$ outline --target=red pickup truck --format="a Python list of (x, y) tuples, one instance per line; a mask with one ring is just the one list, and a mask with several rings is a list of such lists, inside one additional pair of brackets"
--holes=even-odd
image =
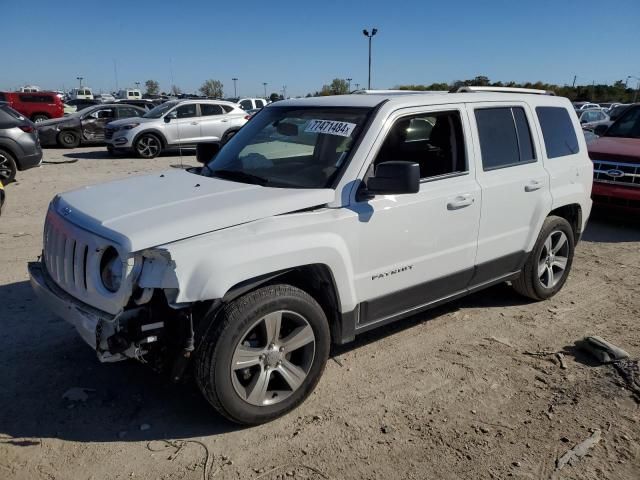
[(62, 101), (55, 92), (0, 92), (0, 101), (7, 101), (12, 108), (36, 123), (50, 119), (64, 117), (64, 105)]
[(595, 204), (605, 205), (636, 213), (640, 212), (640, 103), (631, 107), (609, 127), (603, 126), (597, 128), (595, 132), (601, 137), (587, 145), (589, 154), (594, 164), (594, 182), (592, 192), (592, 198)]

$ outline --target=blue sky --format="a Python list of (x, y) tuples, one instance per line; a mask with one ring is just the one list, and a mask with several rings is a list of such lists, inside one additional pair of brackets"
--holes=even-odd
[(261, 94), (266, 81), (268, 93), (287, 87), (287, 95), (302, 95), (319, 89), (334, 78), (353, 78), (351, 87), (367, 82), (367, 42), (361, 29), (375, 26), (380, 30), (373, 43), (373, 88), (389, 88), (399, 84), (445, 82), (485, 75), (493, 80), (538, 81), (569, 85), (576, 74), (578, 84), (609, 83), (629, 75), (640, 76), (640, 1), (565, 0), (528, 2), (463, 0), (434, 2), (426, 0), (384, 1), (237, 1), (233, 2), (195, 1), (170, 2), (146, 1), (68, 1), (60, 2), (33, 0), (25, 3), (6, 0), (1, 8), (3, 50), (0, 59), (0, 89), (11, 89), (29, 83), (52, 89), (76, 87), (79, 74), (95, 91), (116, 89), (115, 60), (120, 88), (155, 78), (166, 91), (173, 82), (185, 91), (195, 91), (207, 78), (221, 79), (227, 95), (233, 94), (233, 77), (238, 77), (238, 95), (247, 96)]

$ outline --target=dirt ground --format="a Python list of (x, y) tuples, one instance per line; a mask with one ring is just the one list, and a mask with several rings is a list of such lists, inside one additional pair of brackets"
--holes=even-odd
[[(299, 408), (280, 420), (254, 428), (239, 428), (216, 415), (192, 385), (173, 385), (137, 363), (100, 364), (72, 327), (53, 316), (37, 303), (27, 280), (26, 264), (40, 254), (43, 220), (47, 205), (54, 193), (123, 176), (179, 166), (181, 159), (169, 155), (154, 160), (110, 159), (101, 147), (46, 151), (42, 168), (19, 173), (17, 182), (8, 186), (6, 208), (0, 222), (0, 479), (202, 479), (206, 456), (209, 479), (423, 479), (496, 478), (551, 479), (558, 457), (600, 428), (603, 437), (587, 456), (555, 473), (560, 479), (640, 479), (640, 408), (612, 366), (597, 366), (573, 347), (584, 335), (599, 335), (628, 351), (634, 359), (640, 357), (640, 226), (595, 214), (579, 246), (569, 282), (550, 302), (530, 303), (513, 294), (507, 285), (495, 287), (441, 308), (358, 338), (354, 344), (335, 350), (316, 392)], [(70, 401), (62, 396), (73, 387), (88, 388), (86, 401)], [(530, 356), (526, 352), (565, 351), (566, 370), (552, 356)], [(184, 163), (195, 164), (194, 156), (184, 156)]]

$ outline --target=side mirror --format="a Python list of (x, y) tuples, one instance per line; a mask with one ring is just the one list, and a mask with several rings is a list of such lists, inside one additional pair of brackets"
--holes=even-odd
[(608, 129), (608, 125), (602, 124), (598, 125), (594, 128), (594, 134), (600, 136), (602, 136)]
[(164, 116), (164, 122), (167, 123), (168, 123), (173, 119), (177, 118), (177, 113), (175, 110), (170, 112)]
[(198, 143), (196, 146), (196, 159), (199, 163), (206, 164), (219, 152), (220, 148), (220, 143)]
[(418, 193), (420, 186), (420, 172), (419, 165), (415, 163), (403, 161), (387, 161), (379, 164), (375, 171), (375, 176), (369, 178), (367, 182), (367, 193), (372, 194), (401, 194)]

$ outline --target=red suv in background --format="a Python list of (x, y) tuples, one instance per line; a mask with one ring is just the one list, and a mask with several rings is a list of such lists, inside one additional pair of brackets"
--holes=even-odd
[(608, 128), (604, 125), (596, 127), (595, 131), (600, 137), (588, 145), (589, 154), (594, 164), (594, 182), (592, 192), (592, 198), (595, 204), (607, 205), (636, 213), (640, 213), (640, 103), (630, 107)]
[(35, 92), (31, 93), (13, 92), (0, 92), (0, 101), (7, 101), (12, 108), (36, 123), (42, 121), (53, 118), (64, 117), (64, 104), (58, 95), (53, 92)]

